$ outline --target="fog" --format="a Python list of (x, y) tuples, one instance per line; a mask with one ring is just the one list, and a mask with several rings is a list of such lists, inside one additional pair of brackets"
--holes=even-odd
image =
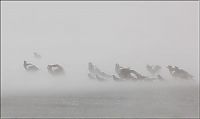
[[(100, 117), (104, 116), (111, 117), (174, 117), (199, 117), (198, 111), (199, 67), (199, 35), (199, 6), (198, 1), (188, 2), (157, 2), (153, 1), (149, 2), (88, 2), (64, 2), (58, 1), (38, 2), (34, 1), (24, 2), (20, 1), (16, 2), (11, 2), (1, 1), (1, 92), (4, 99), (3, 102), (2, 115), (5, 117), (15, 116), (13, 117), (33, 117), (37, 116), (42, 117), (65, 117), (72, 116)], [(105, 81), (92, 80), (88, 78), (88, 62), (92, 62), (103, 71), (111, 75), (115, 74), (115, 64), (118, 63), (122, 66), (129, 67), (146, 76), (151, 76), (146, 69), (146, 64), (163, 66), (160, 74), (167, 80), (163, 81), (146, 82), (140, 81), (129, 81), (117, 82), (112, 79)], [(177, 66), (184, 69), (194, 76), (194, 80), (187, 81), (183, 80), (174, 80), (165, 66), (169, 65)], [(65, 70), (65, 76), (52, 76), (47, 70), (48, 64), (60, 64)], [(40, 68), (40, 72), (30, 73), (24, 69), (23, 64), (24, 59)], [(52, 115), (46, 111), (53, 109), (55, 102), (57, 107)], [(34, 57), (33, 52), (40, 54), (43, 58), (39, 59)], [(52, 98), (45, 98), (44, 102), (41, 96), (50, 95)], [(64, 97), (68, 95), (75, 95), (71, 102), (71, 97)], [(64, 107), (60, 107), (56, 103), (60, 103)], [(153, 101), (158, 102), (154, 105), (151, 105)], [(69, 101), (70, 105), (66, 104), (65, 100)], [(108, 111), (115, 111), (119, 113), (111, 113)], [(84, 98), (78, 96), (86, 94)], [(66, 109), (71, 113), (64, 113)], [(27, 96), (33, 96), (30, 98), (24, 98)], [(94, 100), (89, 96), (95, 96)], [(74, 106), (74, 100), (78, 100)], [(97, 105), (97, 108), (89, 107)], [(63, 98), (56, 97), (57, 94)], [(145, 114), (140, 112), (145, 110)], [(40, 98), (33, 97), (38, 95)], [(101, 102), (105, 99), (105, 103)], [(44, 106), (36, 106), (40, 104)], [(146, 108), (142, 108), (145, 104)], [(55, 98), (55, 101), (50, 100)], [(166, 107), (168, 111), (164, 110)]]
[[(171, 78), (166, 68), (167, 65), (176, 65), (188, 71), (198, 80), (198, 25), (198, 6), (198, 2), (55, 2), (2, 2), (1, 6), (2, 10), (1, 15), (2, 19), (1, 21), (2, 27), (1, 48), (2, 64), (1, 69), (2, 75), (1, 79), (3, 88), (14, 90), (17, 86), (25, 90), (28, 86), (24, 84), (32, 81), (32, 87), (36, 89), (40, 86), (44, 87), (54, 79), (47, 80), (52, 77), (47, 73), (46, 65), (50, 64), (60, 64), (66, 69), (66, 76), (64, 80), (74, 82), (69, 85), (86, 85), (85, 81), (89, 82), (87, 75), (88, 70), (87, 67), (88, 62), (92, 62), (98, 66), (101, 70), (109, 74), (115, 74), (114, 67), (116, 63), (126, 67), (130, 67), (145, 75), (149, 75), (145, 68), (146, 64), (159, 65), (163, 67), (161, 73), (167, 78)], [(39, 73), (34, 75), (41, 77), (37, 79), (28, 79), (35, 76), (29, 76), (23, 67), (23, 60), (33, 63), (41, 69)], [(42, 59), (35, 59), (32, 52), (38, 52), (42, 57)], [(55, 80), (58, 82), (61, 80)]]

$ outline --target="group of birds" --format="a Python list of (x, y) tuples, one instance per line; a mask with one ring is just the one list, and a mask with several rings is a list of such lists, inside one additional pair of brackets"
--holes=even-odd
[[(104, 81), (108, 79), (112, 79), (116, 81), (120, 81), (131, 80), (135, 81), (140, 80), (147, 81), (151, 81), (156, 79), (163, 80), (162, 76), (158, 74), (156, 78), (150, 78), (146, 76), (144, 76), (141, 74), (132, 69), (123, 67), (118, 64), (115, 65), (115, 73), (118, 75), (110, 75), (102, 71), (95, 65), (90, 62), (88, 64), (88, 71), (89, 69), (88, 77), (91, 79), (96, 79), (102, 81)], [(151, 69), (151, 72), (155, 74), (159, 71), (153, 71), (156, 69)]]
[[(147, 72), (148, 71), (151, 75), (151, 77), (148, 77), (141, 74), (134, 70), (129, 68), (123, 67), (118, 64), (115, 65), (115, 71), (116, 75), (110, 75), (100, 70), (97, 66), (90, 62), (88, 64), (88, 71), (89, 69), (88, 77), (91, 79), (96, 79), (102, 81), (109, 79), (112, 79), (116, 81), (128, 80), (132, 80), (136, 81), (138, 80), (147, 81), (160, 80), (164, 80), (164, 78), (160, 75), (160, 71), (162, 67), (158, 65), (146, 65)], [(175, 78), (186, 79), (191, 79), (194, 77), (186, 71), (176, 66), (173, 66), (175, 67), (169, 65), (167, 67), (171, 76)], [(50, 64), (52, 65), (47, 65), (47, 69), (50, 74), (53, 75), (64, 75), (65, 73), (64, 69), (61, 65), (57, 64)], [(37, 66), (31, 63), (29, 63), (26, 61), (24, 61), (24, 67), (26, 71), (31, 72), (36, 72), (40, 70)], [(41, 59), (42, 57), (38, 53), (34, 52), (33, 54), (36, 59)]]
[[(128, 80), (139, 81), (149, 81), (158, 80), (162, 81), (165, 79), (160, 75), (160, 71), (162, 67), (158, 65), (146, 65), (147, 72), (148, 71), (151, 75), (151, 77), (148, 77), (141, 74), (134, 70), (129, 68), (123, 67), (118, 64), (115, 65), (115, 73), (118, 75), (112, 75), (106, 74), (106, 73), (101, 71), (98, 67), (90, 62), (88, 64), (88, 71), (89, 69), (88, 77), (91, 79), (96, 79), (102, 81), (109, 79), (112, 79), (116, 81), (124, 81)], [(166, 67), (168, 68), (171, 75), (176, 78), (185, 79), (192, 79), (193, 77), (193, 76), (184, 70), (179, 68), (176, 65), (174, 68), (171, 66)]]
[[(61, 75), (65, 74), (64, 68), (58, 64), (50, 64), (52, 65), (47, 65), (47, 69), (50, 74), (55, 75)], [(40, 69), (35, 65), (31, 63), (29, 63), (26, 61), (24, 61), (24, 64), (23, 64), (26, 71), (31, 72), (38, 72)], [(36, 59), (41, 59), (41, 55), (37, 54), (39, 53), (34, 52), (33, 54)]]

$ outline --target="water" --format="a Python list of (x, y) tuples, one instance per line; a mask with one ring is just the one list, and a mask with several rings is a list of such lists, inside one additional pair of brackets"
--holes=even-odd
[(199, 96), (199, 92), (198, 90), (199, 86), (196, 82), (190, 81), (182, 82), (176, 81), (168, 82), (170, 81), (164, 82), (93, 82), (86, 86), (79, 87), (73, 86), (67, 89), (63, 87), (59, 89), (58, 88), (53, 91), (53, 87), (49, 88), (49, 92), (44, 90), (39, 92), (32, 90), (32, 93), (23, 93), (16, 95), (9, 95), (2, 97), (2, 117), (135, 117), (133, 118), (140, 117), (189, 117), (199, 117), (198, 109), (199, 102), (198, 100)]

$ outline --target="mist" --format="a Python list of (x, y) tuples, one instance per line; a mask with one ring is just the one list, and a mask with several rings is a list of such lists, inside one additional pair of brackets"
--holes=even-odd
[[(199, 6), (198, 2), (106, 2), (54, 2), (56, 1), (40, 2), (33, 1), (25, 2), (10, 2), (2, 1), (1, 4), (1, 69), (2, 96), (15, 95), (40, 95), (49, 94), (53, 95), (72, 94), (82, 94), (91, 93), (96, 94), (113, 92), (123, 94), (123, 92), (139, 89), (144, 90), (155, 90), (160, 87), (165, 89), (178, 86), (185, 87), (190, 87), (197, 86), (199, 82), (199, 58), (198, 54), (199, 48), (199, 35), (198, 37), (199, 29)], [(155, 65), (160, 65), (162, 68), (160, 74), (167, 80), (164, 82), (133, 82), (129, 81), (125, 82), (116, 82), (112, 80), (101, 82), (94, 80), (88, 79), (88, 62), (91, 62), (98, 66), (101, 70), (111, 75), (115, 74), (115, 64), (118, 63), (123, 66), (131, 68), (146, 76), (150, 75), (146, 68), (146, 64)], [(173, 79), (166, 67), (169, 65), (177, 66), (184, 69), (194, 76), (194, 80), (190, 81), (176, 80)], [(48, 73), (47, 68), (48, 64), (60, 64), (65, 70), (65, 76), (59, 77), (54, 77)], [(40, 71), (35, 73), (29, 73), (24, 69), (23, 64), (24, 59), (25, 60), (39, 67)], [(33, 56), (33, 52), (39, 53), (43, 58), (37, 59)]]
[[(170, 77), (168, 72), (165, 67), (168, 65), (175, 65), (185, 69), (193, 75), (197, 81), (198, 79), (198, 9), (198, 2), (2, 2), (2, 75), (2, 79), (3, 86), (9, 83), (20, 83), (22, 76), (26, 73), (22, 67), (24, 59), (30, 62), (41, 68), (40, 74), (47, 75), (46, 65), (59, 63), (65, 68), (67, 75), (66, 80), (72, 79), (78, 82), (87, 78), (87, 66), (88, 62), (92, 62), (98, 66), (104, 71), (110, 74), (114, 74), (114, 66), (117, 62), (123, 66), (130, 67), (146, 75), (149, 75), (145, 68), (146, 64), (157, 64), (163, 67), (162, 73), (166, 76)], [(42, 55), (42, 60), (34, 59), (33, 52), (37, 52)], [(42, 80), (37, 80), (37, 83), (42, 83)]]

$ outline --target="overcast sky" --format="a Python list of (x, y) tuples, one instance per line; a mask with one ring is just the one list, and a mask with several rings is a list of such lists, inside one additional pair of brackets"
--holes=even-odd
[[(70, 72), (76, 72), (76, 67), (82, 67), (80, 72), (83, 76), (87, 71), (87, 63), (90, 61), (97, 65), (103, 70), (109, 73), (114, 73), (114, 64), (118, 63), (123, 66), (132, 67), (137, 71), (143, 72), (146, 64), (157, 64), (163, 66), (167, 66), (168, 64), (180, 66), (193, 74), (197, 79), (198, 75), (198, 49), (199, 39), (198, 35), (199, 31), (199, 10), (198, 12), (199, 6), (198, 1), (188, 2), (159, 2), (161, 1), (155, 2), (101, 2), (58, 2), (54, 1), (38, 2), (34, 1), (26, 2), (7, 2), (3, 1), (1, 4), (1, 30), (2, 75), (6, 74), (8, 70), (24, 70), (22, 66), (24, 60), (37, 64), (45, 69), (47, 64), (60, 63)], [(36, 51), (41, 54), (43, 57), (42, 61), (37, 61), (32, 57), (32, 53)]]

